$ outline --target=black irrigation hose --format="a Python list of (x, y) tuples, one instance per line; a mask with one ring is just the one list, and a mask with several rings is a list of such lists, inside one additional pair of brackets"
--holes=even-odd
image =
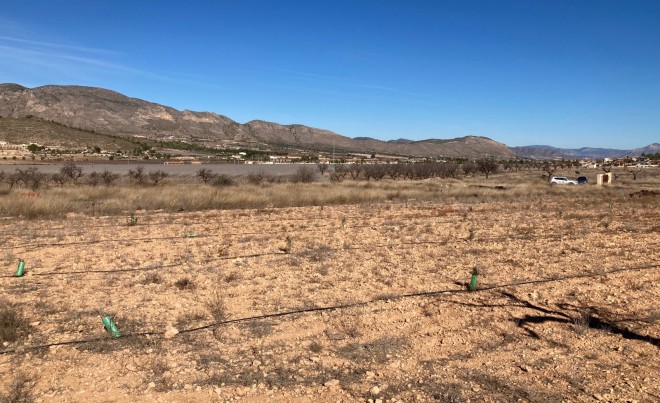
[[(424, 245), (443, 245), (448, 244), (450, 240), (443, 240), (439, 241), (415, 241), (403, 242), (395, 244), (367, 245), (362, 245), (340, 248), (328, 248), (329, 251), (358, 250), (381, 248), (389, 249), (400, 248), (405, 246)], [(82, 274), (109, 273), (156, 270), (162, 268), (174, 267), (183, 263), (166, 265), (150, 266), (140, 268), (96, 270), (79, 271), (59, 272), (31, 273), (31, 275), (39, 276), (62, 275)], [(253, 254), (228, 256), (224, 256), (217, 259), (219, 261), (224, 261), (228, 260), (280, 255), (284, 256), (289, 255), (296, 255), (292, 253), (280, 252), (264, 252)], [(474, 241), (500, 241), (503, 239), (495, 238), (489, 239), (483, 238), (471, 240)], [(562, 239), (563, 235), (553, 235), (546, 238), (551, 240)], [(14, 275), (2, 275), (0, 278), (21, 278)], [(460, 238), (451, 239), (451, 241), (467, 241), (466, 239)], [(518, 239), (526, 239), (526, 237), (521, 237)], [(517, 239), (508, 237), (505, 239)]]
[(168, 240), (179, 239), (200, 238), (211, 237), (208, 235), (196, 235), (195, 237), (177, 236), (160, 237), (142, 238), (111, 239), (102, 239), (96, 240), (78, 241), (55, 243), (43, 243), (27, 244), (12, 246), (6, 246), (0, 247), (0, 249), (20, 249), (18, 248), (33, 249), (42, 247), (55, 246), (87, 245), (108, 242), (150, 242), (154, 240)]
[[(303, 221), (307, 222), (314, 221), (340, 220), (341, 219), (355, 221), (364, 221), (379, 218), (387, 218), (378, 215), (343, 216), (335, 217), (330, 216), (324, 217), (300, 218), (294, 218), (280, 217), (275, 219), (241, 220), (214, 221), (214, 224), (222, 225), (223, 224), (247, 224), (265, 222), (280, 222)], [(79, 229), (100, 228), (114, 228), (123, 226), (116, 223), (110, 223), (101, 225), (93, 225), (49, 227), (47, 230)], [(184, 221), (180, 223), (170, 221), (164, 222), (141, 222), (136, 225), (140, 227), (153, 226), (182, 225), (188, 225), (192, 226), (201, 223), (192, 223)], [(423, 219), (452, 216), (458, 218), (463, 216), (446, 214), (440, 215), (425, 215), (421, 217), (417, 214), (398, 216), (397, 219), (405, 220), (409, 218), (418, 218)], [(581, 217), (585, 219), (592, 218), (598, 218), (599, 214), (595, 214)], [(614, 214), (608, 216), (614, 218), (622, 218), (627, 216), (623, 214), (618, 215)], [(477, 213), (484, 212), (487, 210), (473, 210), (468, 213)], [(15, 235), (23, 232), (15, 232), (8, 235)], [(454, 223), (455, 221), (451, 220), (443, 223)], [(463, 213), (463, 211), (453, 211), (451, 212)], [(492, 209), (487, 211), (492, 213)], [(646, 215), (647, 219), (651, 216)], [(11, 221), (8, 225), (12, 225)]]
[[(96, 244), (106, 242), (150, 242), (156, 240), (169, 240), (199, 238), (212, 238), (217, 237), (240, 236), (262, 235), (264, 232), (250, 232), (248, 233), (223, 233), (200, 235), (196, 235), (191, 237), (185, 236), (152, 237), (140, 238), (110, 239), (103, 239), (82, 241), (62, 242), (45, 243), (23, 244), (7, 246), (1, 246), (0, 250), (15, 249), (20, 249), (31, 250), (36, 248), (52, 246), (62, 246), (83, 245)], [(527, 239), (527, 237), (534, 235), (537, 239), (541, 238), (533, 234), (525, 234), (517, 236), (497, 236), (469, 239), (473, 241), (505, 241), (511, 239)], [(383, 224), (336, 227), (331, 226), (315, 228), (316, 229), (343, 230), (371, 228), (382, 228)], [(560, 235), (554, 234), (549, 235), (542, 238), (551, 240), (578, 235), (590, 234), (594, 233), (584, 229), (581, 233), (574, 233)], [(301, 229), (288, 231), (290, 232), (303, 231), (309, 230), (308, 227)], [(449, 241), (430, 241), (426, 243), (445, 243)], [(446, 222), (435, 222), (441, 224), (452, 224), (455, 222)], [(644, 233), (654, 233), (655, 231), (651, 230)], [(463, 238), (454, 238), (451, 240), (460, 240)], [(610, 230), (608, 234), (613, 233)]]
[[(411, 298), (420, 298), (437, 297), (441, 295), (468, 294), (484, 291), (534, 284), (548, 283), (583, 278), (590, 278), (630, 271), (650, 270), (659, 268), (660, 264), (655, 263), (624, 268), (618, 268), (604, 271), (573, 275), (561, 277), (508, 283), (479, 288), (474, 291), (463, 289), (451, 289), (387, 296), (388, 300), (399, 300)], [(322, 307), (300, 309), (288, 311), (234, 319), (218, 322), (214, 322), (206, 325), (180, 330), (179, 334), (191, 333), (207, 329), (211, 329), (230, 324), (311, 313), (338, 310), (365, 306), (384, 300), (381, 298), (366, 301)], [(76, 340), (10, 349), (0, 351), (0, 355), (41, 349), (53, 346), (73, 345), (112, 340), (106, 336), (82, 340)], [(164, 332), (148, 331), (123, 335), (122, 338), (130, 338), (146, 336), (163, 336)]]
[[(342, 219), (351, 220), (365, 220), (377, 218), (384, 218), (377, 215), (360, 215), (358, 216), (344, 216), (334, 217), (330, 216), (324, 217), (300, 218), (289, 218), (285, 217), (250, 220), (241, 220), (213, 221), (214, 224), (247, 224), (267, 222), (280, 222), (303, 221), (308, 222), (318, 220), (338, 220)], [(75, 229), (101, 228), (112, 227), (125, 226), (124, 224), (120, 225), (116, 223), (107, 223), (109, 224), (95, 225), (49, 227), (48, 230)], [(178, 225), (195, 225), (185, 221), (180, 223), (170, 221), (152, 222), (154, 223), (141, 221), (137, 226), (155, 226)], [(423, 217), (411, 214), (406, 216), (399, 216), (398, 219), (418, 218), (441, 217), (445, 217), (448, 215), (427, 215)], [(116, 216), (124, 219), (124, 216)], [(260, 209), (254, 209), (256, 212)], [(9, 226), (14, 223), (8, 223)]]
[[(36, 273), (32, 272), (27, 276), (46, 276), (69, 275), (99, 274), (127, 272), (148, 271), (156, 270), (184, 265), (186, 263), (173, 263), (171, 264), (154, 266), (150, 266), (134, 268), (126, 268), (128, 269), (121, 268), (98, 270), (72, 271), (67, 271), (57, 272), (53, 271), (41, 273)], [(267, 252), (265, 253), (250, 254), (246, 255), (228, 256), (218, 258), (219, 261), (246, 258), (250, 258), (273, 255), (286, 255), (282, 252)], [(9, 278), (16, 279), (23, 278), (13, 275), (2, 275), (0, 278)]]
[[(23, 244), (8, 246), (1, 246), (0, 250), (5, 249), (19, 249), (21, 248), (32, 249), (45, 246), (65, 246), (87, 244), (92, 244), (106, 242), (137, 242), (141, 241), (148, 242), (152, 240), (164, 240), (182, 238), (188, 238), (185, 236), (172, 236), (170, 237), (163, 237), (123, 239), (106, 239), (83, 241), (79, 241), (52, 243), (43, 243)], [(213, 237), (228, 236), (239, 236), (262, 235), (263, 231), (258, 232), (240, 233), (225, 233), (201, 235), (197, 235), (191, 238)], [(379, 228), (383, 226), (383, 224), (375, 224), (371, 225), (357, 225), (338, 227), (331, 226), (317, 227), (313, 227), (316, 229), (333, 229), (337, 230), (342, 229), (361, 228)], [(433, 223), (440, 224), (454, 224), (454, 221), (442, 221)], [(311, 228), (304, 228), (298, 230), (308, 230)], [(300, 221), (310, 221), (305, 219), (300, 219)], [(263, 222), (263, 220), (254, 222)], [(279, 220), (271, 220), (274, 221), (281, 221)], [(290, 231), (294, 232), (295, 230)]]
[[(140, 271), (148, 271), (179, 266), (182, 263), (178, 263), (174, 264), (171, 264), (154, 266), (150, 266), (126, 269), (119, 268), (103, 270), (68, 271), (58, 272), (53, 271), (41, 273), (30, 272), (28, 276), (52, 276), (61, 275), (86, 274), (109, 273), (127, 272)], [(16, 279), (21, 278), (14, 275), (4, 275), (0, 277), (1, 278), (12, 278)]]
[[(424, 245), (445, 245), (454, 242), (496, 242), (522, 240), (531, 240), (530, 235), (523, 234), (518, 236), (508, 236), (476, 238), (471, 239), (467, 238), (449, 238), (444, 240), (434, 241), (405, 241), (400, 243), (390, 244), (366, 245), (361, 245), (337, 248), (328, 248), (329, 251), (359, 250), (381, 248), (389, 249), (400, 248), (407, 246)], [(109, 273), (140, 271), (146, 271), (178, 266), (185, 263), (177, 263), (168, 265), (150, 266), (140, 268), (97, 270), (92, 270), (68, 272), (57, 272), (33, 273), (30, 275), (40, 276), (59, 275), (82, 274)], [(220, 261), (268, 256), (284, 255), (295, 255), (295, 253), (279, 252), (265, 252), (253, 254), (228, 256), (221, 257), (216, 260)], [(553, 234), (545, 236), (543, 239), (548, 240), (560, 240), (583, 235), (584, 233), (578, 234)], [(141, 238), (140, 240), (146, 241), (152, 239), (156, 240), (165, 239), (189, 239), (184, 237), (166, 237), (164, 238)], [(211, 234), (213, 235), (197, 236), (195, 238), (209, 238), (234, 234)], [(13, 275), (2, 275), (0, 278), (19, 278)], [(107, 241), (116, 241), (114, 240), (101, 240), (97, 241), (87, 241), (91, 243)], [(115, 240), (119, 242), (132, 240)], [(68, 244), (56, 244), (59, 245), (70, 245)], [(538, 238), (534, 238), (533, 240), (538, 240)]]

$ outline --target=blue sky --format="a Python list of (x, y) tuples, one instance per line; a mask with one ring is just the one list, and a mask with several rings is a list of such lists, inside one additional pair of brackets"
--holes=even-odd
[(564, 0), (479, 1), (473, 0), (437, 1), (191, 1), (37, 1), (23, 0), (4, 3), (0, 11), (0, 82), (14, 82), (31, 87), (49, 84), (71, 84), (105, 87), (131, 96), (183, 109), (218, 112), (242, 123), (255, 119), (291, 124), (296, 123), (327, 129), (350, 137), (367, 136), (385, 140), (398, 138), (421, 139), (482, 135), (512, 146), (543, 144), (561, 147), (594, 147), (633, 148), (660, 141), (660, 1)]

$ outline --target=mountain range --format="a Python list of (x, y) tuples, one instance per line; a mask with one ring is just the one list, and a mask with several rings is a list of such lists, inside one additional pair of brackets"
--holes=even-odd
[[(34, 117), (68, 127), (98, 133), (127, 137), (144, 137), (161, 141), (181, 141), (211, 147), (235, 147), (306, 150), (311, 151), (330, 151), (422, 157), (461, 157), (476, 158), (489, 156), (499, 158), (512, 158), (517, 156), (541, 159), (561, 159), (618, 157), (660, 152), (660, 144), (655, 143), (645, 147), (632, 150), (624, 150), (593, 148), (565, 149), (546, 146), (510, 147), (486, 137), (470, 136), (448, 139), (432, 139), (416, 141), (403, 138), (387, 141), (366, 137), (351, 138), (326, 130), (296, 124), (288, 125), (256, 120), (241, 124), (225, 116), (210, 112), (180, 111), (170, 107), (127, 96), (111, 90), (95, 87), (50, 85), (33, 88), (27, 88), (18, 84), (0, 84), (0, 118), (19, 118)], [(26, 142), (32, 142), (28, 130), (19, 136)]]
[(258, 120), (241, 124), (225, 116), (209, 112), (180, 111), (170, 107), (126, 96), (111, 90), (93, 87), (49, 85), (30, 89), (17, 84), (0, 84), (0, 118), (17, 118), (34, 117), (74, 128), (101, 133), (124, 136), (139, 136), (157, 140), (175, 140), (213, 147), (251, 147), (290, 148), (308, 150), (384, 154), (423, 157), (485, 157), (510, 158), (516, 155), (505, 145), (485, 137), (471, 136), (445, 140), (399, 141), (382, 141), (370, 138), (351, 138), (326, 130), (300, 125), (284, 125)]
[(638, 156), (643, 153), (648, 154), (654, 154), (660, 151), (660, 144), (654, 143), (645, 147), (627, 150), (616, 149), (596, 148), (585, 147), (577, 149), (558, 148), (544, 145), (537, 145), (517, 147), (510, 147), (515, 153), (522, 157), (537, 159), (559, 159), (563, 158), (568, 159), (597, 158), (595, 159), (610, 158), (620, 158), (628, 156)]

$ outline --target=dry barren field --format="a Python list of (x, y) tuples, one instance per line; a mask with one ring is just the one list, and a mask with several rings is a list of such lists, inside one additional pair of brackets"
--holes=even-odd
[[(135, 210), (137, 225), (127, 225), (127, 215), (69, 211), (64, 217), (0, 218), (2, 275), (0, 279), (0, 401), (111, 402), (157, 401), (170, 402), (232, 401), (259, 402), (393, 402), (574, 401), (651, 402), (660, 400), (660, 285), (660, 197), (629, 197), (641, 187), (632, 183), (603, 191), (595, 186), (523, 191), (474, 188), (452, 196), (439, 192), (425, 198), (399, 196), (347, 204), (341, 202), (285, 208), (276, 203), (259, 208), (207, 209), (201, 211)], [(123, 337), (113, 339), (101, 325), (104, 315), (115, 320)], [(15, 277), (18, 259), (25, 260), (25, 276)], [(474, 269), (478, 270), (476, 291), (467, 287)], [(429, 181), (422, 185), (430, 192), (441, 181)], [(17, 198), (12, 203), (39, 203)], [(375, 191), (363, 186), (352, 191)]]

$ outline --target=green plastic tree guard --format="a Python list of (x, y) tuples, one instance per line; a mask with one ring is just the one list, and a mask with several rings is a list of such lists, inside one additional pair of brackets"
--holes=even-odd
[(121, 334), (117, 326), (114, 322), (110, 317), (111, 316), (106, 316), (102, 318), (103, 325), (106, 330), (111, 336), (113, 338), (117, 338), (121, 337)]
[(23, 259), (19, 259), (18, 266), (16, 271), (16, 275), (17, 277), (21, 277), (24, 275), (24, 271), (25, 263)]
[(477, 281), (478, 271), (475, 267), (475, 269), (473, 269), (471, 280), (469, 286), (469, 290), (471, 291), (475, 291), (477, 288)]

